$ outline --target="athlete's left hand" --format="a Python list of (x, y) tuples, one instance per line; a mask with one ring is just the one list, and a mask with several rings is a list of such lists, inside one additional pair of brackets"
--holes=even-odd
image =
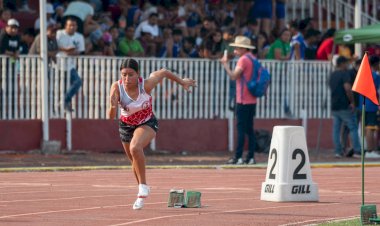
[(183, 80), (182, 78), (182, 85), (185, 90), (189, 92), (191, 92), (190, 87), (196, 87), (197, 85), (196, 86), (196, 81), (192, 79), (188, 78), (184, 78)]

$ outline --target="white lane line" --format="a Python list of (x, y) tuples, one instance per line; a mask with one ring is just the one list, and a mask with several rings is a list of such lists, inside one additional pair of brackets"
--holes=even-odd
[(348, 220), (352, 220), (357, 218), (361, 216), (360, 215), (356, 215), (354, 216), (341, 217), (333, 218), (315, 219), (305, 221), (289, 223), (288, 224), (278, 225), (281, 226), (285, 226), (302, 225), (307, 224), (311, 226), (312, 225), (317, 225), (315, 224), (311, 224), (311, 225), (308, 223), (318, 223), (329, 222), (327, 223), (334, 222), (340, 222)]
[(2, 188), (6, 188), (14, 186), (18, 187), (21, 186), (52, 186), (52, 184), (50, 183), (27, 183), (11, 182), (0, 182), (1, 189)]
[[(120, 205), (104, 206), (100, 206), (84, 208), (70, 209), (59, 210), (53, 211), (31, 212), (33, 213), (16, 214), (12, 215), (10, 215), (0, 216), (0, 219), (16, 217), (21, 216), (37, 215), (44, 214), (52, 213), (67, 212), (89, 210), (97, 209), (106, 208), (125, 207), (132, 206), (132, 204), (127, 204), (125, 205)], [(223, 199), (208, 199), (204, 201), (208, 201), (233, 200), (247, 200), (247, 198), (227, 198)], [(147, 203), (144, 205), (168, 204), (166, 203), (168, 202), (156, 202), (152, 203)]]
[[(65, 200), (80, 199), (93, 198), (112, 197), (126, 197), (131, 196), (135, 197), (135, 194), (131, 194), (123, 195), (118, 194), (116, 195), (108, 195), (88, 196), (78, 196), (62, 198), (53, 198), (47, 199), (49, 198), (43, 199), (32, 199), (14, 200), (10, 200), (0, 201), (0, 203), (7, 203), (26, 202), (32, 202), (51, 201)], [(232, 194), (237, 192), (232, 191), (228, 191), (222, 192), (224, 191), (217, 191), (219, 192), (206, 193), (208, 192), (203, 192), (202, 191), (203, 195), (214, 194)], [(149, 195), (169, 195), (169, 191), (167, 192), (158, 192), (152, 193)], [(243, 190), (242, 192), (244, 193), (247, 192), (251, 192)]]
[[(260, 208), (244, 209), (240, 209), (225, 211), (218, 211), (206, 213), (202, 213), (201, 215), (221, 214), (226, 213), (244, 212), (247, 211), (263, 210), (274, 209), (288, 208), (301, 207), (308, 207), (317, 206), (334, 205), (345, 204), (343, 203), (329, 203), (325, 204), (305, 205), (296, 205), (284, 206), (266, 207)], [(157, 220), (162, 219), (177, 217), (191, 216), (195, 216), (195, 215), (199, 216), (198, 212), (196, 213), (169, 215), (157, 217), (144, 219), (140, 220), (132, 221), (124, 223), (109, 225), (110, 226), (118, 226), (127, 225), (144, 222)]]

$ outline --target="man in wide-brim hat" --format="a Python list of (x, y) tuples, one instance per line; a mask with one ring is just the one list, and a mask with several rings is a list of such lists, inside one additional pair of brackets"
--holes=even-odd
[[(255, 49), (255, 46), (251, 45), (251, 41), (248, 37), (242, 36), (237, 36), (234, 42), (229, 45), (235, 47), (234, 54), (239, 57), (235, 69), (232, 71), (229, 66), (228, 59), (226, 55), (220, 60), (224, 67), (228, 75), (232, 80), (236, 80), (236, 107), (237, 129), (237, 137), (238, 139), (236, 149), (235, 156), (226, 163), (230, 164), (255, 164), (254, 153), (255, 140), (254, 131), (254, 119), (256, 111), (256, 97), (250, 93), (246, 84), (251, 78), (254, 67), (253, 60), (255, 58), (251, 52), (252, 49)], [(242, 157), (246, 134), (248, 137), (248, 145), (249, 151), (244, 161)]]

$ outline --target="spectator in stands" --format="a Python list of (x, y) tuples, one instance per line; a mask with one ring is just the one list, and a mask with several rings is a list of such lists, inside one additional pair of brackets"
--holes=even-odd
[(142, 14), (140, 18), (140, 21), (144, 21), (148, 19), (150, 14), (154, 13), (158, 13), (158, 10), (157, 3), (153, 1), (146, 1), (143, 6), (142, 9)]
[(248, 164), (255, 164), (254, 153), (255, 145), (254, 126), (254, 119), (256, 111), (256, 98), (249, 91), (244, 81), (250, 80), (253, 70), (254, 70), (252, 62), (249, 57), (254, 58), (254, 57), (250, 51), (256, 47), (251, 45), (251, 41), (248, 37), (242, 36), (237, 36), (234, 43), (230, 44), (231, 46), (235, 47), (234, 53), (239, 58), (234, 71), (231, 70), (229, 65), (228, 58), (224, 56), (220, 61), (224, 67), (228, 75), (232, 80), (236, 80), (236, 106), (237, 128), (238, 140), (234, 158), (230, 159), (227, 163), (232, 164), (243, 164), (242, 156), (245, 142), (245, 135), (248, 135), (248, 147), (249, 151), (245, 161)]
[[(53, 16), (54, 12), (53, 5), (50, 3), (46, 3), (46, 27), (50, 25), (55, 25), (57, 23), (52, 16)], [(34, 28), (37, 33), (39, 33), (40, 27), (40, 18), (37, 18), (35, 22)]]
[(119, 31), (119, 29), (115, 26), (114, 26), (109, 29), (109, 33), (110, 33), (112, 37), (112, 41), (111, 46), (116, 56), (117, 56), (121, 55), (119, 54), (118, 45), (121, 39), (119, 38), (121, 37)]
[[(12, 18), (7, 21), (7, 25), (4, 30), (1, 30), (0, 35), (0, 55), (5, 55), (9, 57), (7, 60), (7, 64), (5, 68), (0, 68), (1, 72), (5, 71), (5, 82), (6, 80), (5, 89), (5, 94), (0, 87), (0, 96), (11, 96), (11, 103), (15, 103), (15, 92), (10, 93), (10, 89), (7, 88), (9, 83), (11, 87), (15, 87), (16, 82), (16, 78), (17, 78), (15, 69), (16, 61), (19, 56), (20, 42), (20, 37), (18, 34), (19, 26), (20, 26), (17, 20)], [(11, 112), (11, 116), (15, 106), (17, 105), (12, 105), (7, 107)], [(2, 100), (0, 100), (0, 109), (3, 105)], [(10, 70), (9, 72), (9, 68), (13, 68)], [(2, 88), (4, 85), (2, 83)], [(13, 74), (10, 73), (13, 72)]]
[(115, 52), (117, 48), (116, 47), (116, 43), (114, 43), (112, 34), (109, 32), (107, 31), (103, 33), (101, 41), (100, 47), (103, 48), (103, 55), (106, 56), (116, 56), (116, 54)]
[(237, 27), (240, 27), (246, 24), (248, 18), (249, 21), (250, 20), (249, 15), (250, 11), (246, 9), (251, 9), (254, 2), (255, 1), (245, 0), (240, 0), (238, 1), (237, 2), (236, 17), (236, 21)]
[(237, 26), (236, 21), (236, 5), (233, 0), (227, 0), (227, 1), (224, 7), (221, 12), (222, 18), (223, 29), (230, 28), (234, 28)]
[[(58, 52), (58, 46), (56, 38), (56, 30), (57, 30), (55, 25), (49, 25), (47, 28), (47, 50), (48, 58), (49, 62), (55, 61), (56, 55)], [(33, 43), (29, 50), (29, 54), (38, 55), (40, 55), (41, 48), (40, 43), (40, 34), (38, 34), (35, 38)]]
[(63, 26), (67, 23), (65, 22), (69, 16), (71, 19), (75, 19), (78, 27), (77, 31), (80, 33), (87, 35), (97, 28), (97, 26), (94, 22), (92, 18), (94, 14), (94, 8), (88, 2), (88, 0), (78, 0), (70, 2), (64, 13), (63, 22)]
[[(379, 123), (377, 117), (377, 112), (379, 111), (379, 107), (367, 98), (365, 98), (365, 129), (366, 147), (367, 147), (365, 155), (366, 158), (380, 158), (380, 154), (377, 151), (377, 132), (379, 128)], [(377, 56), (370, 56), (369, 61), (372, 73), (373, 80), (375, 87), (377, 95), (378, 96), (380, 85), (380, 75), (377, 73), (380, 69), (380, 58)], [(359, 103), (358, 108), (361, 112), (363, 105), (363, 97), (359, 97)]]
[(351, 61), (352, 60), (357, 57), (354, 54), (354, 45), (346, 44), (341, 44), (343, 45), (338, 45), (338, 55), (343, 56), (347, 58)]
[(272, 43), (270, 47), (267, 55), (267, 59), (278, 60), (289, 60), (290, 58), (290, 40), (291, 34), (289, 30), (287, 29), (285, 29), (280, 32), (280, 37), (273, 43)]
[(306, 34), (309, 29), (314, 29), (310, 26), (312, 26), (312, 22), (311, 24), (312, 19), (313, 18), (309, 17), (301, 20), (300, 19), (298, 23), (298, 27), (299, 33), (300, 31), (305, 38), (305, 36)]
[(20, 54), (24, 54), (22, 55), (28, 54), (30, 48), (34, 40), (35, 36), (35, 32), (33, 28), (28, 28), (23, 32), (21, 36), (20, 47)]
[[(68, 57), (66, 56), (77, 56), (83, 54), (85, 50), (85, 43), (83, 35), (77, 31), (77, 20), (73, 18), (67, 17), (64, 29), (57, 31), (57, 42), (59, 50), (58, 56)], [(71, 58), (67, 58), (67, 66), (66, 70), (70, 71), (70, 87), (67, 91), (64, 101), (64, 106), (67, 111), (72, 111), (71, 102), (72, 97), (77, 94), (79, 90), (82, 85), (82, 81), (77, 71), (74, 63)]]
[(199, 56), (198, 50), (196, 49), (195, 44), (195, 38), (190, 36), (185, 38), (184, 37), (183, 48), (181, 49), (180, 56), (180, 57), (185, 58), (198, 58)]
[(156, 55), (156, 45), (153, 41), (153, 37), (151, 33), (142, 31), (141, 34), (140, 38), (138, 38), (139, 41), (144, 50), (145, 56), (148, 57), (155, 57)]
[(130, 0), (128, 5), (127, 6), (125, 16), (126, 14), (126, 19), (127, 23), (126, 26), (129, 27), (133, 27), (135, 28), (139, 24), (141, 15), (142, 15), (142, 11), (140, 9), (138, 5), (138, 1), (136, 0)]
[(257, 41), (256, 44), (256, 49), (253, 51), (257, 58), (261, 59), (265, 59), (270, 47), (269, 43), (268, 38), (265, 32), (260, 32), (258, 35)]
[(224, 54), (225, 49), (226, 51), (227, 49), (228, 58), (230, 59), (234, 58), (234, 48), (231, 46), (230, 45), (234, 40), (234, 36), (236, 32), (236, 29), (234, 28), (228, 28), (223, 31), (222, 50)]
[(268, 37), (270, 35), (271, 27), (273, 12), (273, 5), (275, 4), (275, 0), (255, 0), (253, 5), (249, 11), (249, 18), (250, 20), (255, 19), (257, 20), (259, 30), (254, 33), (257, 34), (261, 31), (265, 32)]
[(167, 38), (165, 38), (166, 41), (164, 42), (163, 47), (162, 47), (160, 52), (159, 57), (176, 58), (180, 57), (180, 52), (182, 48), (182, 30), (178, 29), (174, 29), (171, 33), (171, 35)]
[(201, 26), (202, 18), (204, 17), (204, 13), (202, 9), (204, 8), (200, 1), (193, 2), (187, 1), (186, 6), (187, 18), (186, 22), (188, 33), (191, 37), (196, 37), (197, 31)]
[(256, 42), (258, 33), (258, 25), (257, 20), (253, 18), (254, 19), (249, 19), (246, 24), (242, 27), (241, 26), (239, 34), (250, 38), (252, 41)]
[(292, 35), (292, 38), (290, 44), (291, 50), (290, 59), (297, 60), (301, 60), (305, 59), (305, 45), (304, 38), (301, 32), (300, 31), (299, 24), (297, 21), (293, 21), (290, 26), (290, 30)]
[(18, 60), (21, 41), (21, 39), (19, 35), (18, 36), (19, 26), (20, 28), (19, 22), (15, 19), (12, 18), (7, 21), (7, 25), (5, 28), (5, 30), (1, 31), (0, 36), (0, 54), (4, 54), (10, 57), (11, 57), (11, 61), (13, 64), (17, 58)]
[(205, 17), (202, 23), (202, 28), (201, 26), (200, 31), (198, 35), (201, 39), (201, 40), (198, 44), (197, 42), (198, 46), (203, 40), (204, 42), (209, 35), (209, 34), (217, 29), (217, 26), (214, 18), (212, 17)]
[(304, 42), (305, 44), (305, 60), (312, 60), (316, 59), (317, 50), (317, 46), (318, 40), (319, 31), (313, 29), (309, 29), (306, 33)]
[(322, 41), (317, 50), (316, 59), (319, 60), (331, 60), (334, 53), (332, 52), (334, 44), (334, 42), (333, 38), (336, 30), (332, 28), (333, 29), (328, 29), (322, 38)]
[(59, 26), (57, 27), (61, 27), (63, 23), (63, 20), (65, 9), (62, 5), (58, 5), (55, 9), (55, 15), (54, 13), (53, 18)]
[(203, 55), (204, 58), (213, 59), (219, 59), (221, 58), (223, 54), (222, 43), (222, 34), (220, 30), (216, 30), (212, 32), (211, 32), (207, 38), (206, 39), (204, 44)]
[(174, 27), (174, 23), (176, 18), (178, 14), (176, 9), (171, 3), (167, 2), (164, 3), (159, 5), (157, 9), (158, 11), (158, 26), (161, 28), (166, 27), (170, 27), (170, 28)]
[[(147, 32), (151, 34), (153, 43), (151, 44), (155, 44), (155, 51), (160, 46), (163, 41), (161, 37), (160, 36), (160, 32), (159, 28), (157, 24), (158, 20), (158, 15), (157, 13), (153, 13), (149, 16), (148, 20), (141, 22), (138, 26), (135, 31), (134, 38), (137, 39), (141, 36), (141, 32)], [(155, 53), (154, 56), (156, 55)]]
[(360, 157), (361, 152), (361, 148), (359, 140), (358, 132), (357, 121), (355, 113), (355, 108), (353, 94), (351, 90), (350, 75), (347, 70), (349, 62), (348, 59), (340, 55), (337, 59), (337, 69), (330, 74), (329, 85), (331, 92), (331, 111), (333, 118), (333, 140), (335, 148), (335, 158), (341, 158), (345, 154), (342, 146), (340, 138), (342, 123), (346, 124), (350, 131), (350, 135), (353, 148), (353, 157)]
[(7, 21), (12, 18), (12, 13), (10, 9), (4, 8), (5, 9), (0, 10), (0, 30), (4, 29), (7, 25)]
[(120, 16), (117, 21), (117, 29), (119, 34), (119, 38), (116, 40), (120, 41), (120, 38), (125, 36), (125, 33), (127, 26), (126, 18), (124, 16)]
[(23, 11), (33, 13), (36, 11), (34, 10), (33, 10), (29, 7), (29, 3), (28, 0), (22, 0), (22, 8), (21, 6), (20, 11)]
[[(368, 55), (373, 56), (371, 55), (376, 55), (380, 57), (380, 44), (368, 44), (366, 48), (365, 49), (365, 53), (366, 51)], [(379, 6), (380, 8), (380, 5)]]
[[(222, 45), (223, 55), (227, 50), (227, 58), (231, 60), (235, 57), (234, 52), (234, 47), (229, 45), (234, 42), (234, 36), (236, 32), (236, 28), (228, 28), (230, 29), (226, 29), (223, 33), (223, 38)], [(229, 79), (229, 97), (228, 104), (229, 110), (233, 111), (234, 112), (235, 111), (236, 93), (236, 84), (235, 80)]]
[(188, 15), (186, 5), (186, 1), (184, 0), (178, 0), (178, 2), (176, 3), (174, 3), (175, 8), (174, 9), (176, 13), (176, 14), (173, 25), (175, 26), (173, 27), (179, 29), (182, 31), (182, 35), (187, 37), (189, 34), (186, 23), (187, 15)]
[(144, 50), (139, 41), (140, 40), (134, 39), (134, 34), (135, 30), (133, 26), (128, 26), (125, 33), (125, 37), (121, 39), (118, 45), (118, 49), (119, 53), (121, 56), (140, 57), (144, 56)]

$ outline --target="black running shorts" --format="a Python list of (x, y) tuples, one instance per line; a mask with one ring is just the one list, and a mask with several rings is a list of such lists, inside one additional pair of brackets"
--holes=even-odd
[(121, 141), (125, 143), (130, 143), (131, 140), (133, 136), (135, 129), (141, 126), (146, 125), (150, 127), (156, 132), (158, 131), (158, 122), (155, 116), (153, 115), (148, 121), (142, 124), (138, 125), (130, 125), (123, 122), (124, 121), (119, 120), (119, 130)]

